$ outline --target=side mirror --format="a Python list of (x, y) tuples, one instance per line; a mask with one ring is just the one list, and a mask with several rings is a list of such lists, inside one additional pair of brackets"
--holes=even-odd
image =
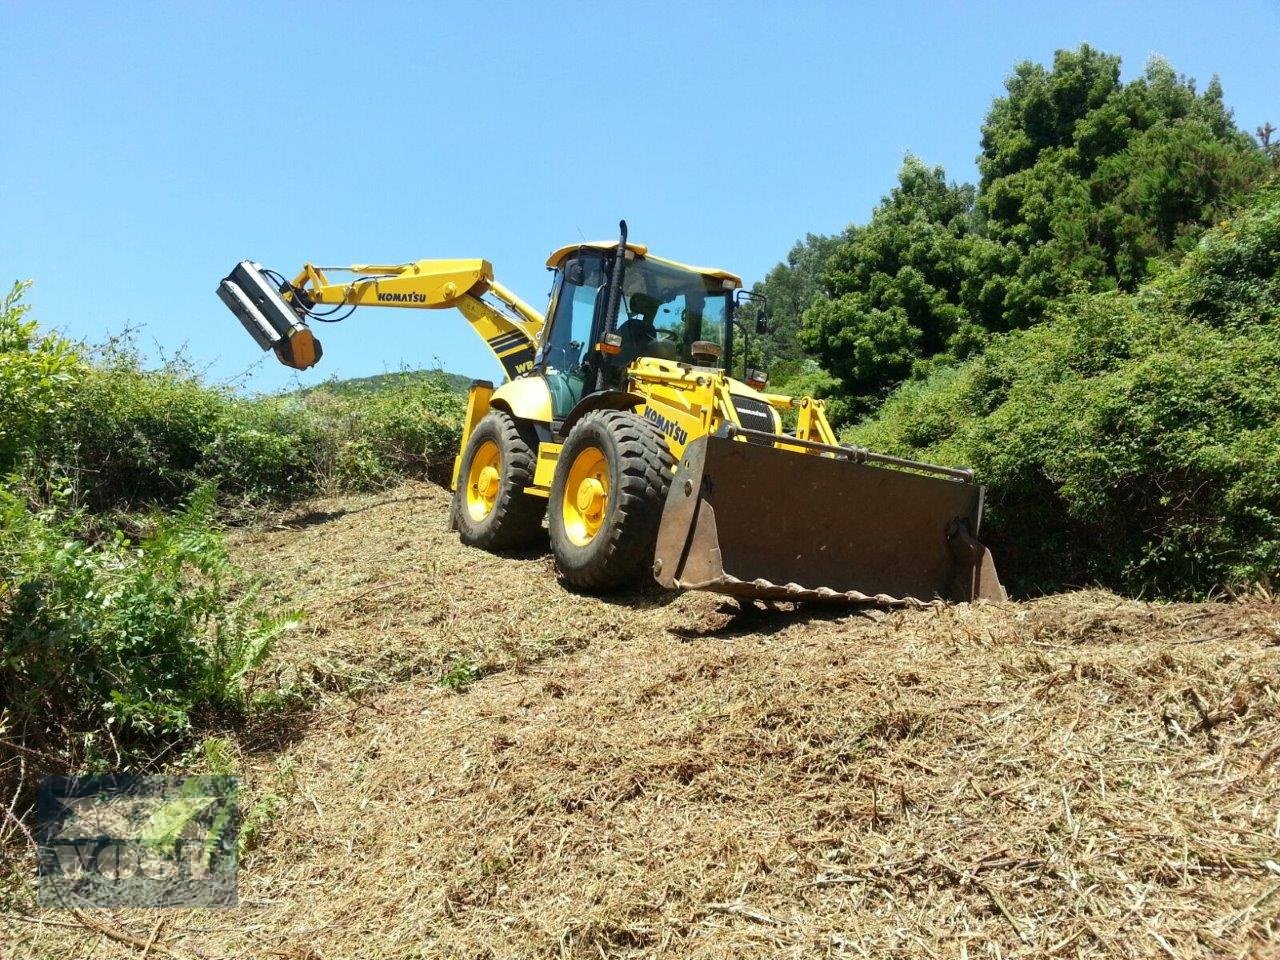
[(577, 259), (572, 259), (565, 264), (564, 273), (565, 282), (574, 286), (583, 286), (585, 282), (585, 270), (582, 262)]
[(758, 312), (755, 321), (755, 333), (758, 335), (766, 335), (769, 331), (769, 318), (763, 305)]

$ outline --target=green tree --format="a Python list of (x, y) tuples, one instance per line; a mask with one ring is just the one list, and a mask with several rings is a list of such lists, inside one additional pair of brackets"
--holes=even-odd
[(753, 290), (767, 297), (770, 330), (767, 335), (752, 338), (752, 362), (765, 367), (772, 367), (779, 363), (794, 366), (805, 357), (805, 353), (799, 339), (802, 314), (822, 291), (822, 281), (827, 259), (840, 243), (842, 235), (825, 235), (809, 233), (804, 240), (794, 244), (785, 261), (776, 265)]
[[(1157, 57), (1130, 83), (1120, 81), (1121, 59), (1085, 45), (1056, 53), (1051, 67), (1025, 62), (1016, 66), (982, 124), (978, 187), (948, 182), (944, 171), (908, 155), (895, 185), (866, 223), (834, 237), (806, 238), (761, 286), (774, 301), (778, 339), (786, 342), (802, 304), (796, 343), (833, 376), (851, 414), (873, 409), (898, 382), (977, 353), (990, 336), (1040, 322), (1049, 307), (1074, 294), (1138, 288), (1164, 261), (1175, 262), (1270, 170), (1269, 135), (1259, 134), (1261, 145), (1236, 127), (1216, 78), (1203, 90)], [(794, 356), (794, 349), (774, 343), (776, 356)]]
[(1153, 57), (1140, 77), (1128, 84), (1120, 83), (1120, 59), (1083, 44), (1078, 50), (1057, 52), (1051, 71), (1031, 62), (1019, 64), (1006, 84), (1007, 96), (996, 99), (983, 125), (978, 202), (988, 238), (1012, 246), (1018, 255), (1017, 267), (1006, 285), (1002, 329), (1016, 329), (1038, 320), (1049, 303), (1070, 292), (1118, 288), (1132, 290), (1151, 274), (1153, 259), (1184, 252), (1268, 169), (1264, 152), (1234, 124), (1216, 77), (1197, 95), (1194, 81), (1177, 74), (1166, 61)]
[(975, 340), (974, 315), (982, 309), (982, 290), (971, 285), (975, 263), (999, 260), (1000, 251), (977, 233), (974, 187), (947, 182), (942, 167), (931, 167), (909, 155), (900, 170), (897, 185), (875, 210), (869, 225), (850, 229), (826, 258), (821, 291), (804, 314), (799, 340), (842, 385), (843, 392), (853, 399), (850, 413), (873, 406), (887, 389), (910, 374), (919, 360), (950, 350), (964, 354)]

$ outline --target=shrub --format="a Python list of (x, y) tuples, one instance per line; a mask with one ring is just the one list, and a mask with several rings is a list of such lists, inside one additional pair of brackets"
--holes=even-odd
[(319, 488), (315, 450), (323, 431), (297, 406), (268, 399), (255, 401), (235, 400), (222, 406), (218, 422), (210, 440), (204, 447), (200, 476), (216, 478), (222, 496), (241, 502), (252, 503), (288, 501), (312, 494)]
[(990, 489), (987, 531), (1004, 578), (1025, 592), (1096, 582), (1132, 593), (1195, 596), (1217, 587), (1271, 580), (1280, 570), (1280, 393), (1274, 386), (1280, 366), (1280, 193), (1271, 189), (1250, 210), (1211, 232), (1180, 266), (1135, 295), (1102, 294), (1070, 300), (1040, 327), (995, 338), (983, 354), (962, 366), (937, 371), (898, 390), (875, 417), (849, 433), (856, 442), (891, 452), (972, 465)]
[(137, 509), (152, 505), (176, 504), (209, 476), (204, 468), (207, 450), (216, 437), (228, 398), (200, 383), (195, 377), (171, 368), (145, 372), (136, 362), (113, 357), (103, 364), (88, 366), (76, 387), (75, 401), (67, 404), (51, 431), (31, 450), (39, 469), (60, 468), (76, 478), (78, 489), (91, 509)]
[[(376, 390), (321, 390), (281, 397), (247, 398), (208, 384), (181, 359), (147, 370), (126, 336), (97, 351), (39, 332), (21, 301), (26, 284), (17, 284), (0, 306), (0, 477), (7, 478), (0, 490), (0, 737), (39, 757), (38, 770), (0, 751), (0, 792), (13, 799), (30, 785), (5, 781), (57, 768), (93, 767), (104, 762), (94, 746), (99, 735), (112, 743), (114, 766), (141, 760), (155, 738), (176, 739), (203, 720), (238, 713), (250, 704), (249, 676), (279, 632), (293, 621), (263, 615), (255, 593), (229, 562), (214, 524), (215, 488), (223, 507), (289, 501), (325, 490), (380, 487), (407, 475), (442, 477), (456, 449), (465, 402), (444, 374), (378, 379)], [(281, 701), (281, 691), (265, 691), (256, 701), (265, 706)], [(123, 531), (146, 528), (141, 538)]]
[[(770, 392), (791, 396), (810, 396), (824, 400), (826, 415), (833, 426), (838, 426), (853, 418), (848, 403), (839, 395), (840, 389), (839, 381), (820, 367), (811, 359), (780, 362), (770, 372), (770, 381), (767, 388)], [(791, 425), (790, 421), (794, 421), (794, 413), (788, 411), (784, 418)]]
[(34, 321), (24, 319), (28, 308), (21, 299), (30, 282), (17, 282), (0, 303), (0, 476), (12, 470), (32, 444), (51, 430), (58, 417), (73, 405), (83, 367), (68, 343), (60, 338), (40, 336)]
[(37, 509), (10, 488), (0, 490), (0, 702), (5, 704), (6, 723), (25, 740), (39, 742), (66, 731), (106, 726), (121, 742), (185, 730), (199, 711), (237, 711), (246, 705), (249, 672), (262, 661), (273, 639), (293, 621), (262, 614), (256, 596), (229, 562), (213, 522), (213, 489), (203, 486), (180, 513), (155, 519), (149, 534), (136, 540), (115, 529), (92, 541), (83, 536), (84, 518), (61, 501)]
[(465, 398), (452, 388), (445, 375), (405, 375), (395, 378), (382, 378), (377, 392), (319, 388), (298, 399), (314, 433), (317, 482), (329, 489), (376, 489), (406, 475), (443, 480), (447, 477), (460, 440)]
[(78, 502), (96, 512), (176, 505), (203, 484), (215, 480), (224, 501), (236, 505), (295, 500), (321, 491), (378, 488), (406, 476), (444, 478), (456, 452), (465, 402), (447, 373), (384, 375), (366, 389), (347, 390), (338, 385), (282, 397), (245, 398), (224, 387), (209, 386), (191, 366), (180, 359), (147, 370), (126, 336), (95, 352), (55, 336), (41, 335), (20, 300), (27, 285), (17, 284), (0, 307), (0, 476), (17, 470), (41, 483), (54, 476), (72, 480)]

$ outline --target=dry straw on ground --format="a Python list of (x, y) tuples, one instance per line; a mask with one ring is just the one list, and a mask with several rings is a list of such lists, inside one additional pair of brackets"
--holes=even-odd
[(565, 592), (544, 555), (497, 559), (460, 547), (445, 527), (445, 494), (414, 484), (382, 496), (325, 502), (283, 528), (239, 536), (239, 555), (310, 613), (309, 627), (278, 652), (272, 669), (318, 691), (318, 709), (285, 745), (239, 757), (251, 794), (279, 794), (284, 806), (241, 867), (241, 907), (233, 912), (98, 915), (88, 929), (66, 913), (31, 913), (0, 924), (15, 957), (170, 955), (224, 957), (801, 957), (1264, 956), (1280, 939), (1280, 607), (1268, 601), (1164, 606), (1086, 592), (1027, 603), (868, 614), (818, 610), (734, 617), (714, 597), (647, 594), (608, 602)]

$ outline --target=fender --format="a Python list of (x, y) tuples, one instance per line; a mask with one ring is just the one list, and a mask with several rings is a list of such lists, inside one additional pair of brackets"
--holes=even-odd
[(646, 402), (646, 398), (640, 394), (628, 391), (610, 390), (584, 397), (565, 417), (558, 431), (561, 437), (565, 437), (579, 420), (588, 413), (600, 409), (626, 410), (634, 408)]
[(495, 390), (490, 401), (490, 406), (506, 411), (515, 418), (546, 426), (549, 430), (552, 419), (552, 402), (550, 390), (542, 376), (527, 376), (511, 380), (503, 384)]

